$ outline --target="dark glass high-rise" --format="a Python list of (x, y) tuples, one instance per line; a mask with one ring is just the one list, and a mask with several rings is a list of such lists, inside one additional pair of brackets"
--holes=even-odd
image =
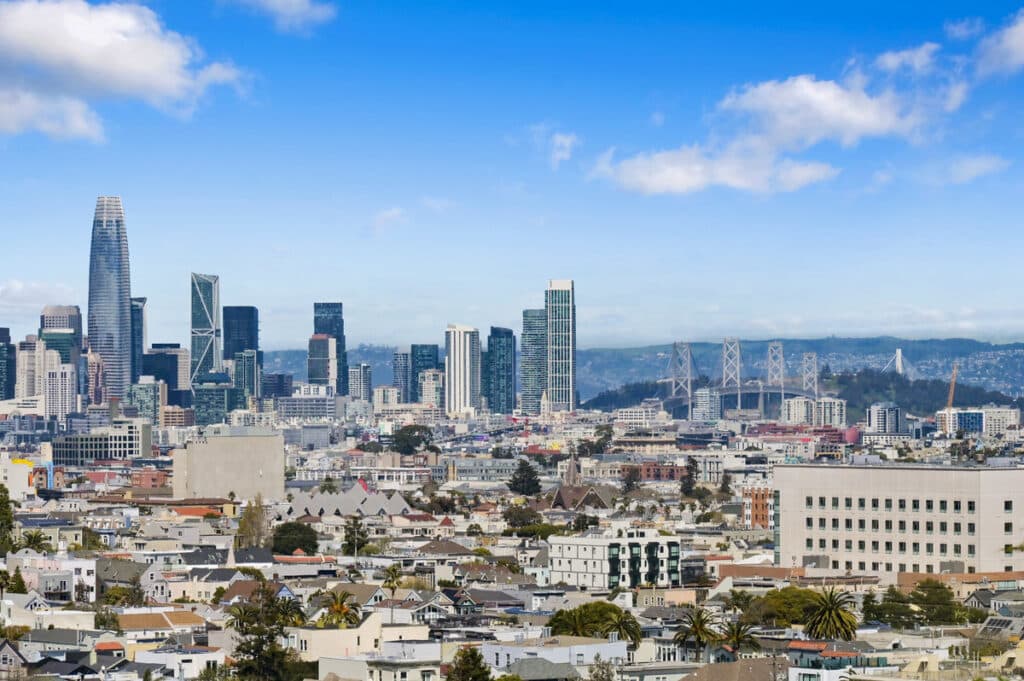
[(131, 304), (129, 255), (124, 212), (120, 197), (101, 196), (97, 200), (93, 224), (90, 255), (88, 315), (88, 335), (90, 348), (103, 359), (107, 397), (125, 398), (131, 378)]
[(334, 337), (336, 341), (337, 365), (336, 394), (342, 396), (349, 394), (349, 381), (343, 309), (343, 302), (314, 302), (314, 334), (324, 334)]

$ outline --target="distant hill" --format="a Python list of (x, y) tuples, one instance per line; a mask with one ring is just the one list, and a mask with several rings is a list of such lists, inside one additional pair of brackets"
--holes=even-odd
[[(902, 348), (910, 378), (948, 380), (954, 360), (960, 363), (960, 378), (965, 385), (974, 385), (1015, 397), (1024, 394), (1024, 343), (996, 344), (968, 339), (909, 340), (883, 336), (866, 338), (787, 339), (783, 341), (788, 375), (798, 376), (803, 352), (817, 352), (820, 369), (827, 367), (835, 374), (870, 369), (881, 370), (893, 356), (897, 348)], [(631, 348), (580, 349), (577, 354), (577, 379), (580, 396), (584, 401), (627, 385), (652, 382), (666, 376), (671, 350), (671, 344)], [(349, 364), (365, 361), (372, 365), (375, 384), (391, 383), (393, 346), (361, 345), (349, 350)], [(303, 349), (265, 352), (265, 370), (292, 372), (299, 381), (306, 378), (306, 353)], [(692, 343), (691, 347), (695, 365), (695, 376), (721, 377), (721, 343)], [(743, 378), (765, 376), (768, 340), (741, 342)]]

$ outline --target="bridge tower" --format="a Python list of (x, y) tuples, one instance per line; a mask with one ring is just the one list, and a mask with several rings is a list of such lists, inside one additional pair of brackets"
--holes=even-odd
[(723, 391), (734, 386), (736, 390), (737, 402), (737, 410), (742, 409), (741, 358), (740, 339), (733, 337), (728, 337), (723, 340), (722, 362), (723, 370), (722, 387)]
[(812, 393), (816, 401), (819, 395), (818, 378), (818, 369), (817, 354), (814, 352), (807, 352), (803, 354), (802, 371), (802, 386), (804, 391)]
[(669, 367), (669, 374), (671, 385), (670, 397), (675, 398), (685, 397), (688, 405), (692, 408), (692, 388), (693, 372), (692, 351), (690, 343), (680, 342), (673, 343)]
[(780, 411), (784, 400), (785, 380), (785, 367), (783, 345), (782, 341), (773, 341), (768, 344), (767, 365), (767, 385), (769, 389), (773, 387), (778, 387), (780, 396)]

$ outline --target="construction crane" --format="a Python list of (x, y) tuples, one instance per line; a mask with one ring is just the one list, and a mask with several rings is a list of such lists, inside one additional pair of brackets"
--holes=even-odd
[(958, 375), (958, 362), (953, 362), (952, 371), (949, 388), (946, 406), (946, 426), (945, 430), (947, 435), (951, 435), (956, 433), (953, 422), (953, 414), (952, 410), (955, 393), (955, 388)]

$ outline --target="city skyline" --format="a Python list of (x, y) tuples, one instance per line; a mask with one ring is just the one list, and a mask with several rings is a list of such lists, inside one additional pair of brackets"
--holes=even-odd
[[(97, 193), (123, 195), (132, 219), (133, 290), (147, 297), (151, 338), (186, 343), (187, 307), (180, 282), (190, 270), (220, 274), (225, 304), (259, 306), (265, 349), (303, 348), (310, 300), (344, 300), (353, 344), (437, 341), (449, 321), (514, 328), (538, 280), (571, 276), (585, 294), (578, 304), (580, 347), (622, 347), (689, 339), (841, 335), (964, 336), (1003, 341), (1024, 338), (1024, 309), (1014, 294), (1015, 197), (1021, 190), (1019, 115), (1023, 17), (1019, 3), (940, 4), (909, 8), (867, 2), (853, 14), (825, 7), (773, 11), (756, 5), (712, 10), (654, 4), (632, 9), (530, 5), (449, 12), (437, 7), (382, 8), (358, 1), (293, 31), (270, 15), (226, 4), (98, 5), (62, 0), (54, 2), (102, 36), (111, 23), (96, 18), (126, 15), (133, 49), (195, 41), (195, 48), (171, 51), (168, 64), (94, 58), (77, 34), (48, 41), (43, 56), (5, 32), (0, 45), (18, 88), (32, 88), (19, 74), (52, 73), (54, 63), (67, 63), (76, 83), (55, 77), (55, 89), (78, 108), (60, 110), (53, 91), (33, 92), (41, 108), (0, 118), (4, 155), (0, 196), (14, 229), (7, 248), (29, 254), (44, 230), (50, 242), (47, 270), (27, 258), (11, 259), (0, 282), (0, 315), (20, 338), (45, 303), (87, 305), (81, 214)], [(954, 277), (931, 277), (935, 266), (972, 268), (985, 260), (987, 290), (981, 299)], [(36, 3), (4, 2), (0, 10), (10, 26), (53, 26)], [(511, 276), (492, 276), (497, 252), (517, 266)], [(538, 243), (560, 255), (558, 267), (536, 255)], [(367, 253), (337, 268), (337, 253)], [(455, 256), (455, 271), (429, 265)]]

